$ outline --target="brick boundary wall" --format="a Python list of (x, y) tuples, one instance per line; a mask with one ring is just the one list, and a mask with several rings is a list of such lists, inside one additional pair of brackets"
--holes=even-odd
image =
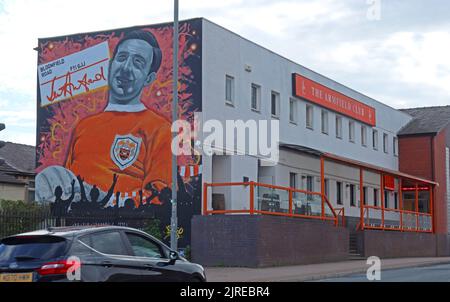
[(358, 236), (362, 242), (363, 248), (363, 256), (365, 257), (376, 256), (382, 258), (416, 257), (427, 257), (446, 256), (449, 254), (439, 249), (440, 245), (446, 244), (447, 237), (434, 234), (424, 233), (397, 232), (393, 231), (364, 230), (364, 232), (358, 231)]
[(192, 220), (192, 261), (207, 266), (267, 267), (272, 266), (294, 265), (340, 261), (347, 260), (349, 251), (349, 232), (347, 228), (334, 226), (331, 222), (326, 222), (304, 219), (271, 216), (251, 215), (215, 215), (211, 216), (194, 216)]

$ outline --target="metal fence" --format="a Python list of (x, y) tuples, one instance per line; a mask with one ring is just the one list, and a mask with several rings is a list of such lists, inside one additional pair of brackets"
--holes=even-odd
[(30, 211), (4, 210), (0, 210), (0, 239), (11, 235), (38, 230), (46, 229), (50, 227), (80, 226), (91, 225), (110, 225), (131, 227), (144, 230), (150, 227), (156, 221), (154, 216), (146, 213), (122, 213), (118, 211), (113, 211), (102, 213), (97, 213), (89, 215), (74, 215), (68, 214), (60, 215), (53, 213), (49, 210), (45, 209), (39, 209)]

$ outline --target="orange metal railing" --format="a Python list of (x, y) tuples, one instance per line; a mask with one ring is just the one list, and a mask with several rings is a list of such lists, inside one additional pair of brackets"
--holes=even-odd
[[(345, 212), (343, 208), (337, 213), (325, 195), (317, 192), (313, 192), (291, 188), (254, 182), (242, 182), (240, 183), (205, 183), (203, 193), (203, 215), (222, 214), (248, 214), (252, 215), (256, 214), (293, 217), (331, 221), (337, 226), (339, 225), (339, 215), (341, 215), (341, 225), (345, 224)], [(242, 196), (247, 196), (248, 200), (245, 201), (242, 209), (222, 210), (211, 210), (208, 206), (208, 188), (225, 188), (233, 188), (241, 187)]]
[[(432, 214), (414, 211), (397, 209), (393, 209), (375, 206), (371, 206), (363, 205), (363, 225), (362, 229), (385, 230), (409, 232), (433, 233), (433, 219)], [(361, 223), (358, 223), (357, 230), (361, 230)]]

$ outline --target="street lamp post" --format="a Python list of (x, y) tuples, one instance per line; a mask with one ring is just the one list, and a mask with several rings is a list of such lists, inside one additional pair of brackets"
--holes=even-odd
[[(174, 25), (173, 29), (174, 33), (173, 38), (173, 92), (172, 115), (172, 122), (175, 122), (178, 118), (178, 55), (179, 41), (178, 36), (179, 36), (178, 13), (178, 0), (174, 0)], [(176, 150), (172, 150), (172, 204), (171, 227), (171, 249), (177, 251), (177, 232), (178, 228), (177, 207), (177, 176), (178, 170)], [(178, 133), (178, 131), (172, 133), (174, 140)]]

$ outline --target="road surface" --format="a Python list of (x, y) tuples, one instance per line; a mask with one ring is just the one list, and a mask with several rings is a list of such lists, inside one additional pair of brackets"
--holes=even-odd
[[(424, 267), (396, 269), (381, 271), (381, 282), (450, 282), (450, 264), (441, 265)], [(352, 275), (343, 277), (319, 280), (316, 282), (369, 282), (365, 274), (356, 274)]]

